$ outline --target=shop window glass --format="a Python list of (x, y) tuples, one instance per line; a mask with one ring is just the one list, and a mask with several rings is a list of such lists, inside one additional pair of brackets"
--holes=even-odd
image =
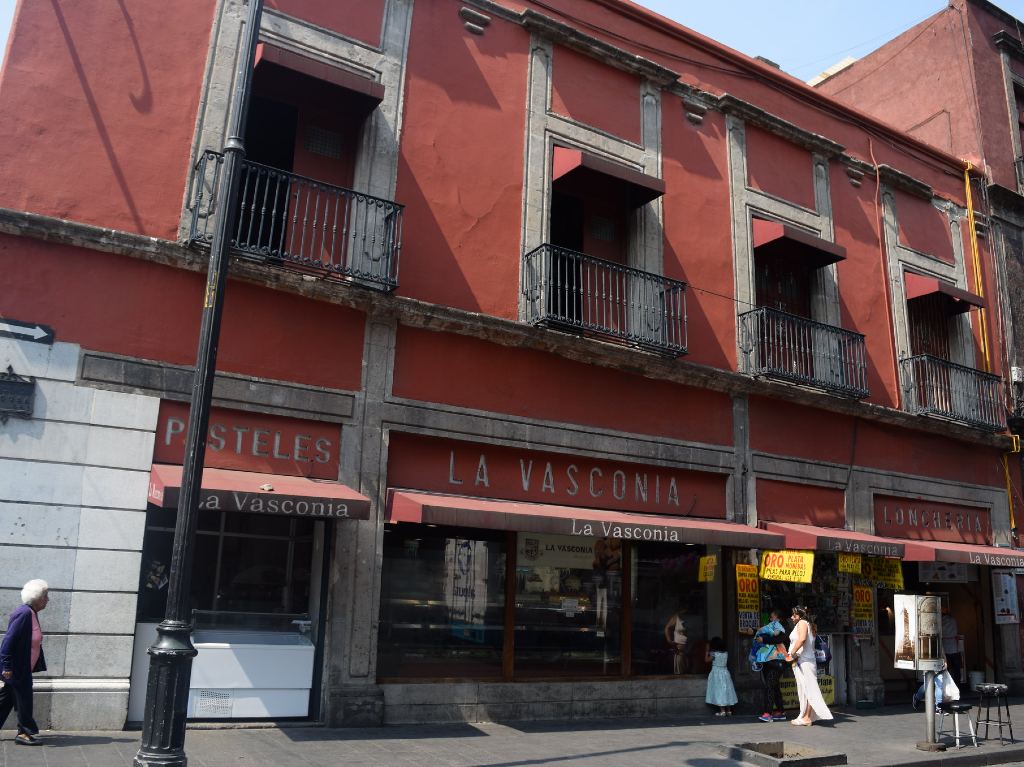
[(506, 537), (504, 532), (452, 528), (398, 525), (385, 527), (378, 648), (378, 676), (410, 678), (489, 678), (501, 676), (505, 602)]
[[(310, 601), (310, 578), (313, 566), (313, 537), (315, 525), (324, 523), (305, 519), (203, 510), (199, 514), (194, 549), (190, 601), (191, 609), (238, 613), (308, 614)], [(143, 545), (138, 604), (138, 621), (155, 622), (163, 619), (166, 607), (167, 577), (173, 545), (174, 511), (151, 508), (147, 516), (147, 528)]]
[[(852, 576), (847, 573), (839, 573), (837, 555), (817, 551), (815, 558), (812, 582), (807, 584), (767, 580), (760, 580), (763, 613), (765, 617), (771, 609), (779, 609), (787, 619), (793, 605), (805, 605), (816, 618), (819, 633), (828, 634), (850, 630), (850, 615), (852, 604)], [(787, 621), (787, 629), (791, 626)]]
[(515, 673), (517, 677), (589, 676), (618, 676), (621, 671), (622, 542), (617, 540), (519, 533), (517, 537), (515, 624)]
[[(634, 675), (703, 674), (706, 668), (705, 657), (708, 642), (707, 585), (698, 581), (700, 557), (706, 554), (705, 546), (641, 542), (635, 544), (632, 571), (633, 579), (632, 638), (632, 670)], [(686, 641), (680, 652), (671, 645), (666, 637), (666, 629), (675, 639), (675, 620), (683, 623)]]

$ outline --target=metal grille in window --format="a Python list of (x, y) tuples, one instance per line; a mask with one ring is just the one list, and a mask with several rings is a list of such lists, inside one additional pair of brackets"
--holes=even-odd
[(231, 717), (233, 709), (233, 692), (225, 691), (206, 689), (197, 690), (198, 696), (196, 703), (196, 717), (211, 716), (217, 717), (224, 716)]
[(591, 236), (600, 241), (607, 242), (614, 242), (617, 238), (615, 221), (606, 217), (596, 216), (591, 216), (589, 228)]
[(332, 159), (340, 159), (342, 148), (342, 138), (341, 133), (313, 125), (307, 129), (305, 137), (305, 149), (311, 153)]

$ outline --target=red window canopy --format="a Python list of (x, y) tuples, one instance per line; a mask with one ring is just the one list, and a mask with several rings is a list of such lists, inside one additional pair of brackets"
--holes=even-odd
[(769, 522), (765, 524), (766, 530), (785, 536), (785, 547), (789, 549), (806, 549), (825, 552), (862, 554), (862, 555), (904, 558), (905, 548), (903, 541), (837, 528), (828, 528), (790, 523), (779, 523)]
[(435, 524), (586, 537), (607, 537), (631, 540), (699, 543), (748, 548), (781, 548), (783, 536), (741, 524), (695, 518), (598, 510), (585, 508), (494, 500), (393, 490), (389, 490), (387, 520), (394, 523), (402, 522)]
[(817, 269), (845, 259), (846, 255), (845, 248), (786, 223), (756, 218), (752, 218), (754, 254), (779, 257), (804, 263), (808, 268)]
[(947, 310), (951, 314), (955, 314), (967, 312), (973, 307), (981, 308), (985, 306), (984, 299), (979, 296), (958, 288), (949, 283), (934, 277), (925, 276), (911, 272), (904, 272), (906, 301), (928, 296), (939, 296), (944, 300)]
[(906, 541), (906, 561), (932, 561), (974, 564), (996, 567), (1024, 568), (1024, 551), (1008, 548), (970, 544), (964, 544), (936, 541)]
[(267, 43), (258, 43), (255, 63), (258, 66), (265, 63), (275, 65), (323, 82), (329, 83), (350, 91), (360, 94), (375, 107), (384, 99), (385, 89), (382, 84), (352, 72)]
[(553, 158), (553, 181), (570, 182), (579, 189), (612, 182), (623, 188), (632, 207), (639, 207), (657, 198), (665, 193), (665, 184), (663, 180), (586, 152), (577, 149), (555, 146)]
[[(232, 511), (324, 519), (368, 519), (370, 515), (370, 502), (367, 497), (338, 482), (303, 477), (210, 468), (204, 468), (199, 505), (201, 509)], [(177, 508), (184, 467), (177, 465), (154, 464), (151, 471), (148, 497), (149, 503), (165, 508)]]

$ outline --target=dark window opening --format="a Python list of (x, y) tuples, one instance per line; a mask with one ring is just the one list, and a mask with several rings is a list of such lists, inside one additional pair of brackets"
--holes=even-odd
[(811, 320), (812, 271), (803, 264), (787, 258), (783, 255), (767, 254), (755, 254), (755, 301), (757, 306), (771, 308)]
[(946, 296), (936, 293), (915, 298), (907, 301), (908, 324), (910, 334), (911, 354), (914, 356), (926, 354), (945, 360), (951, 360), (949, 319)]
[[(309, 614), (311, 601), (311, 577), (314, 564), (313, 545), (314, 526), (319, 523), (311, 520), (200, 510), (196, 534), (190, 597), (190, 609), (237, 613)], [(143, 546), (137, 621), (156, 622), (164, 618), (174, 530), (174, 510), (150, 507)]]

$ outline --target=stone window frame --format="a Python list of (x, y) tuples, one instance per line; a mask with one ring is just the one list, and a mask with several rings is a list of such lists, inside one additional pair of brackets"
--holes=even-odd
[[(843, 148), (769, 115), (761, 120), (749, 110), (740, 110), (727, 103), (725, 107), (731, 207), (732, 211), (733, 260), (737, 324), (737, 352), (740, 365), (746, 357), (740, 348), (739, 315), (756, 308), (755, 275), (755, 261), (753, 243), (753, 218), (762, 218), (793, 225), (827, 241), (834, 242), (834, 222), (831, 200), (830, 162)], [(815, 210), (751, 187), (748, 181), (746, 145), (746, 128), (748, 124), (767, 130), (810, 150), (814, 186)], [(813, 270), (811, 303), (813, 321), (840, 328), (839, 291), (837, 270), (835, 263)]]
[[(904, 274), (908, 270), (953, 284), (957, 288), (969, 291), (961, 226), (961, 221), (966, 219), (966, 211), (945, 200), (927, 195), (929, 202), (946, 216), (951, 233), (954, 263), (950, 264), (931, 255), (899, 243), (898, 214), (894, 189), (883, 180), (881, 194), (883, 213), (885, 246), (892, 299), (892, 310), (896, 358), (900, 381), (901, 400), (905, 400), (912, 383), (906, 380), (898, 361), (912, 356)], [(976, 369), (976, 351), (970, 312), (949, 318), (950, 354), (952, 362)]]
[[(662, 178), (661, 100), (663, 84), (674, 80), (675, 74), (659, 68), (628, 66), (612, 55), (600, 55), (546, 29), (532, 31), (528, 72), (526, 135), (524, 161), (524, 186), (520, 262), (520, 272), (523, 267), (522, 256), (550, 241), (550, 212), (553, 189), (553, 153), (555, 145), (581, 150), (654, 177)], [(556, 43), (591, 56), (605, 65), (627, 71), (640, 77), (641, 141), (636, 143), (552, 111), (553, 57)], [(656, 275), (664, 275), (663, 200), (659, 197), (631, 213), (628, 239), (628, 265)], [(520, 290), (518, 299), (519, 317), (525, 318), (527, 310), (525, 298)]]
[(1011, 66), (1011, 58), (1024, 64), (1024, 45), (1006, 31), (1002, 30), (993, 35), (992, 39), (999, 52), (1007, 104), (1009, 133), (1013, 150), (1013, 159), (1017, 184), (1015, 191), (1024, 195), (1024, 162), (1017, 161), (1024, 158), (1024, 139), (1022, 139), (1022, 127), (1018, 119), (1016, 91), (1024, 95), (1024, 76), (1014, 72)]
[[(413, 0), (385, 0), (380, 46), (373, 46), (268, 8), (262, 14), (259, 40), (326, 65), (350, 72), (385, 86), (385, 98), (365, 120), (354, 164), (353, 190), (393, 201), (396, 189), (407, 58), (412, 18)], [(198, 159), (208, 148), (219, 152), (225, 144), (229, 113), (229, 103), (236, 67), (237, 41), (242, 33), (246, 11), (242, 3), (220, 0), (216, 13), (184, 190), (178, 234), (179, 242), (187, 239), (190, 226), (189, 193)]]

